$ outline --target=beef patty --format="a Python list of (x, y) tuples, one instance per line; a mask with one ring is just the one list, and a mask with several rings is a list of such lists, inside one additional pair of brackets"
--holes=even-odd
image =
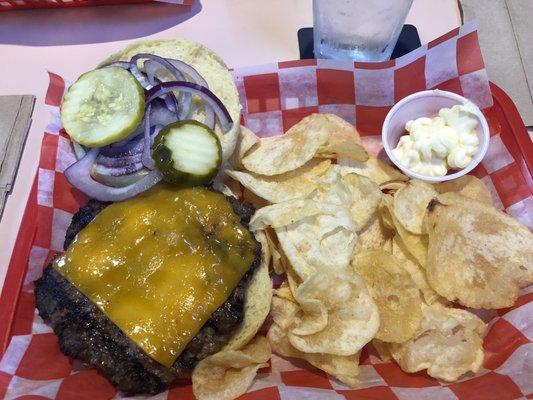
[[(230, 339), (243, 321), (244, 313), (244, 301), (248, 285), (261, 260), (261, 245), (255, 240), (255, 258), (250, 268), (224, 304), (215, 311), (194, 338), (189, 343), (171, 368), (165, 367), (147, 355), (133, 342), (91, 301), (49, 264), (44, 271), (42, 277), (35, 282), (36, 306), (41, 317), (52, 325), (54, 332), (58, 337), (61, 351), (67, 356), (78, 359), (101, 369), (118, 389), (126, 394), (156, 394), (165, 390), (176, 377), (188, 375), (200, 360), (220, 350)], [(64, 245), (65, 250), (75, 238), (76, 234), (91, 222), (97, 214), (109, 205), (92, 199), (74, 215), (66, 234)], [(242, 224), (247, 227), (255, 209), (250, 203), (240, 203), (232, 197), (227, 197), (234, 211), (240, 218)]]

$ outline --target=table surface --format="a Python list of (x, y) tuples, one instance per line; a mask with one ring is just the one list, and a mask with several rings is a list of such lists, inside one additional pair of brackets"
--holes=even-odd
[[(92, 68), (102, 59), (133, 41), (142, 38), (182, 37), (201, 42), (216, 51), (230, 67), (237, 67), (299, 58), (296, 34), (299, 28), (312, 25), (312, 0), (205, 0), (189, 10), (166, 4), (146, 4), (70, 9), (14, 11), (0, 13), (0, 52), (2, 59), (0, 66), (0, 95), (15, 94), (33, 94), (37, 96), (32, 126), (30, 130), (13, 191), (9, 197), (0, 225), (2, 244), (0, 251), (0, 288), (3, 283), (13, 247), (38, 163), (42, 134), (49, 118), (44, 103), (44, 97), (48, 83), (48, 71), (55, 72), (68, 79), (74, 79), (81, 73)], [(423, 44), (460, 25), (460, 17), (456, 0), (415, 0), (406, 22), (416, 26)]]

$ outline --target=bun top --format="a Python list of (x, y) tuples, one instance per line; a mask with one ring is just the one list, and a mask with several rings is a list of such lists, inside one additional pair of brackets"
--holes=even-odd
[[(231, 155), (235, 147), (239, 129), (241, 107), (238, 92), (231, 74), (221, 58), (213, 51), (201, 44), (184, 39), (166, 39), (160, 40), (137, 41), (128, 46), (121, 51), (112, 55), (101, 63), (100, 66), (117, 61), (129, 61), (136, 53), (148, 53), (167, 58), (180, 60), (194, 67), (204, 78), (207, 82), (210, 90), (219, 98), (226, 107), (234, 123), (230, 131), (223, 135), (218, 122), (215, 127), (215, 131), (219, 136), (222, 146), (223, 160), (226, 161)], [(205, 116), (203, 103), (193, 95), (193, 103), (190, 117), (204, 123)], [(143, 64), (139, 64), (139, 68), (143, 68)]]

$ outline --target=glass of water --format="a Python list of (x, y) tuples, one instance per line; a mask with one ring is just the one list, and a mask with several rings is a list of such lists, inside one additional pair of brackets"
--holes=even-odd
[(357, 61), (383, 61), (389, 59), (397, 41), (413, 0), (313, 0), (314, 32), (314, 50), (316, 58), (351, 59)]

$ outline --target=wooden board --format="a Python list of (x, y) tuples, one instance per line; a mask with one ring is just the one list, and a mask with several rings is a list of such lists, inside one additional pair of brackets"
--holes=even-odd
[(0, 96), (0, 218), (1, 218), (7, 197), (13, 186), (22, 153), (31, 122), (31, 118), (36, 96), (30, 95), (13, 95), (11, 96)]

